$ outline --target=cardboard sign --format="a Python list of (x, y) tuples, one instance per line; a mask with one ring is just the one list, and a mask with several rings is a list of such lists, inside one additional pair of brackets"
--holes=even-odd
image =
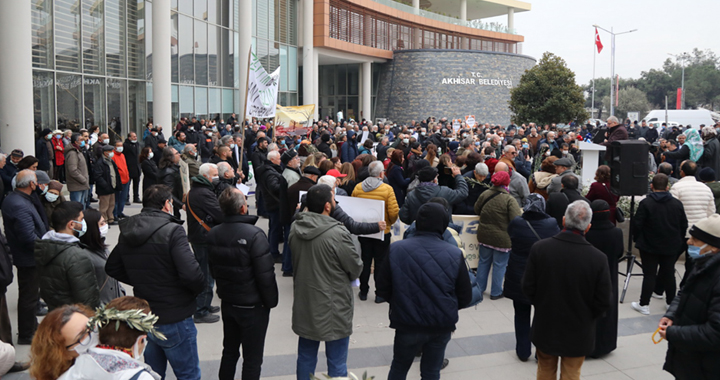
[(469, 115), (465, 117), (465, 122), (467, 126), (471, 128), (475, 126), (476, 122), (474, 115)]
[(462, 120), (460, 119), (453, 119), (453, 129), (455, 134), (457, 134), (461, 127)]

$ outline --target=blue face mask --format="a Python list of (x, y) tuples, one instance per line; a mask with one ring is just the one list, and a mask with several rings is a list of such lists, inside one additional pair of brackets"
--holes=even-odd
[(85, 147), (85, 141), (82, 141), (80, 145), (80, 147)]
[(81, 228), (82, 229), (78, 230), (74, 228), (72, 229), (76, 232), (78, 232), (78, 237), (82, 237), (87, 231), (87, 224), (85, 220), (84, 219), (80, 222), (81, 224)]
[(707, 244), (704, 245), (700, 247), (694, 246), (688, 246), (688, 254), (693, 258), (699, 258), (701, 255), (700, 251), (701, 253), (702, 249), (707, 248)]

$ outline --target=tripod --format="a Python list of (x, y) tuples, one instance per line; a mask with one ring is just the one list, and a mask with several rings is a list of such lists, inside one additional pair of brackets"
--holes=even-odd
[[(642, 273), (638, 274), (632, 273), (635, 264), (642, 268), (642, 264), (636, 262), (636, 257), (632, 254), (632, 250), (633, 232), (632, 223), (629, 223), (628, 243), (626, 255), (620, 258), (618, 262), (619, 263), (627, 259), (626, 273), (619, 272), (619, 274), (626, 277), (624, 283), (622, 294), (620, 298), (620, 303), (623, 303), (630, 281), (633, 276), (642, 276)], [(634, 196), (635, 195), (631, 196), (630, 211), (630, 219), (634, 214), (634, 204), (635, 206)]]

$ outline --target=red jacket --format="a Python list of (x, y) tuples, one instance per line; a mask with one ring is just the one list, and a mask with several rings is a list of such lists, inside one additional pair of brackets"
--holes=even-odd
[(117, 167), (120, 177), (121, 182), (123, 185), (128, 183), (130, 178), (125, 158), (123, 153), (120, 153), (114, 150), (113, 159)]
[(60, 140), (55, 137), (54, 136), (51, 140), (55, 155), (55, 165), (58, 166), (64, 165), (65, 160), (64, 151), (64, 143), (61, 136)]

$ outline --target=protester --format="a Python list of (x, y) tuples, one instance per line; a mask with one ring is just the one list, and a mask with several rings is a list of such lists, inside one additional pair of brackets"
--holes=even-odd
[(406, 198), (406, 193), (408, 186), (411, 182), (411, 178), (405, 178), (404, 170), (402, 166), (404, 162), (404, 156), (402, 151), (398, 150), (394, 150), (390, 155), (390, 163), (387, 168), (386, 172), (387, 174), (388, 184), (392, 187), (395, 194), (398, 207), (402, 208)]
[(228, 188), (220, 195), (219, 204), (224, 216), (224, 221), (209, 231), (206, 238), (210, 272), (217, 282), (218, 297), (222, 300), (221, 304), (223, 323), (223, 352), (218, 376), (220, 380), (234, 380), (241, 345), (243, 352), (242, 379), (260, 379), (263, 351), (269, 320), (270, 310), (278, 305), (278, 291), (274, 271), (274, 263), (265, 233), (255, 225), (259, 217), (249, 215), (245, 197), (238, 189)]
[(193, 317), (195, 323), (214, 323), (220, 320), (219, 316), (212, 314), (219, 312), (220, 308), (212, 305), (214, 281), (209, 272), (207, 234), (213, 227), (220, 224), (223, 220), (223, 214), (214, 191), (213, 179), (218, 177), (217, 164), (206, 163), (200, 166), (199, 174), (191, 179), (192, 184), (185, 203), (188, 213), (188, 240), (192, 246), (195, 257), (206, 280), (205, 289), (197, 296), (197, 308)]
[(165, 185), (171, 189), (173, 199), (171, 203), (173, 206), (173, 213), (176, 218), (180, 218), (180, 210), (183, 206), (183, 200), (184, 198), (182, 182), (179, 165), (178, 164), (180, 160), (180, 153), (171, 147), (167, 147), (162, 150), (162, 157), (158, 165), (158, 171), (157, 184)]
[(101, 148), (102, 152), (101, 157), (96, 160), (93, 170), (96, 192), (98, 194), (99, 202), (98, 209), (106, 220), (111, 225), (117, 225), (117, 222), (114, 210), (116, 205), (115, 199), (116, 197), (116, 190), (122, 186), (117, 166), (113, 158), (114, 152), (114, 148), (108, 144)]
[(720, 182), (716, 181), (716, 173), (713, 169), (709, 167), (705, 167), (699, 171), (698, 176), (698, 180), (703, 183), (709, 187), (713, 195), (716, 207), (716, 212), (720, 212)]
[(468, 195), (468, 186), (460, 172), (460, 168), (454, 165), (451, 169), (455, 184), (454, 188), (439, 185), (438, 174), (438, 169), (430, 167), (425, 167), (418, 172), (418, 179), (420, 183), (407, 197), (405, 203), (400, 211), (400, 220), (406, 224), (410, 224), (415, 220), (417, 212), (422, 205), (432, 198), (437, 197), (445, 198), (452, 206), (463, 201)]
[(720, 363), (717, 359), (717, 348), (720, 344), (720, 330), (717, 322), (720, 317), (716, 301), (720, 295), (720, 225), (720, 215), (715, 214), (697, 221), (690, 229), (690, 237), (686, 243), (699, 249), (699, 256), (693, 269), (687, 277), (685, 285), (670, 305), (667, 312), (659, 322), (659, 334), (668, 341), (668, 351), (663, 369), (674, 375), (676, 379), (712, 379), (720, 377)]
[(516, 341), (515, 349), (517, 357), (522, 361), (527, 361), (531, 354), (531, 342), (530, 338), (531, 322), (531, 302), (522, 292), (522, 280), (530, 250), (534, 243), (540, 240), (554, 236), (560, 231), (554, 219), (545, 213), (545, 200), (540, 194), (530, 194), (528, 198), (528, 202), (522, 215), (514, 218), (508, 226), (508, 234), (512, 243), (505, 275), (503, 295), (513, 301), (515, 337)]
[(602, 317), (596, 321), (596, 331), (595, 350), (587, 356), (599, 358), (610, 353), (617, 348), (618, 326), (618, 259), (623, 255), (624, 249), (622, 229), (616, 227), (610, 219), (610, 206), (606, 201), (599, 199), (590, 203), (593, 213), (590, 230), (586, 234), (586, 240), (605, 254), (609, 270), (612, 290), (610, 307)]
[(611, 176), (611, 170), (609, 166), (605, 165), (600, 165), (595, 173), (595, 182), (591, 184), (588, 192), (585, 197), (585, 198), (591, 202), (599, 199), (607, 202), (610, 208), (610, 212), (609, 216), (610, 220), (613, 224), (617, 224), (616, 213), (617, 203), (619, 200), (619, 196), (615, 194), (611, 191), (611, 186), (610, 182)]
[(291, 149), (282, 154), (281, 160), (285, 168), (283, 169), (282, 175), (285, 179), (287, 183), (288, 188), (298, 182), (302, 176), (299, 169), (300, 165), (300, 159), (296, 151)]
[(510, 183), (507, 188), (508, 192), (517, 202), (520, 207), (523, 207), (528, 195), (530, 193), (526, 178), (504, 162), (498, 162), (495, 167), (495, 172), (503, 171), (508, 173), (510, 177)]
[(134, 295), (147, 300), (153, 313), (160, 317), (155, 328), (169, 339), (164, 341), (150, 335), (144, 360), (161, 376), (165, 376), (167, 361), (172, 366), (173, 372), (179, 380), (200, 380), (200, 371), (196, 339), (197, 331), (191, 318), (196, 309), (196, 297), (206, 286), (205, 278), (192, 252), (180, 219), (173, 216), (173, 206), (174, 198), (170, 188), (163, 185), (153, 185), (143, 195), (143, 208), (140, 214), (124, 219), (120, 222), (120, 235), (117, 245), (109, 256), (106, 266), (107, 274), (126, 284), (133, 286)]
[[(336, 205), (331, 189), (325, 185), (316, 185), (309, 189), (307, 195), (307, 205), (308, 211), (299, 213), (291, 229), (289, 242), (293, 253), (294, 289), (292, 321), (293, 331), (299, 336), (298, 347), (297, 374), (298, 380), (315, 373), (319, 343), (325, 341), (329, 377), (347, 377), (347, 356), (349, 345), (349, 337), (352, 333), (353, 317), (353, 300), (351, 281), (355, 281), (363, 270), (363, 263), (355, 250), (350, 234), (342, 224), (330, 217)], [(379, 175), (376, 165), (372, 174)], [(370, 178), (381, 179), (375, 176)]]
[(100, 212), (94, 209), (85, 209), (83, 214), (87, 227), (87, 232), (79, 237), (81, 243), (85, 245), (86, 250), (90, 252), (89, 257), (92, 263), (97, 281), (99, 293), (100, 303), (104, 305), (117, 298), (125, 295), (125, 291), (117, 280), (107, 275), (105, 271), (105, 267), (109, 254), (108, 247), (105, 242), (109, 227), (106, 221), (102, 216)]
[[(405, 378), (417, 352), (422, 352), (421, 367), (421, 378), (439, 378), (447, 344), (458, 320), (457, 310), (464, 308), (471, 302), (472, 296), (468, 273), (463, 254), (459, 249), (444, 242), (442, 236), (449, 223), (449, 218), (444, 207), (435, 203), (427, 203), (419, 209), (416, 222), (417, 230), (415, 236), (393, 244), (384, 264), (379, 266), (377, 294), (390, 302), (390, 327), (396, 329), (393, 349), (394, 353), (388, 379), (405, 379)], [(439, 265), (424, 266), (424, 262), (434, 262)]]
[(56, 380), (72, 366), (75, 358), (87, 351), (91, 344), (91, 337), (87, 327), (88, 319), (94, 313), (84, 305), (64, 305), (48, 313), (38, 327), (30, 348), (30, 364), (29, 373), (35, 380)]
[(716, 173), (720, 172), (720, 141), (717, 137), (717, 131), (711, 126), (702, 127), (702, 137), (704, 144), (702, 157), (697, 163), (702, 167), (711, 169)]
[(559, 227), (562, 227), (562, 221), (569, 204), (579, 200), (590, 204), (590, 202), (587, 198), (583, 197), (579, 190), (579, 182), (577, 177), (573, 175), (561, 176), (561, 188), (560, 192), (550, 193), (546, 206), (546, 213), (555, 218)]
[(70, 199), (86, 206), (87, 200), (90, 196), (89, 191), (90, 187), (89, 174), (89, 168), (85, 156), (81, 150), (87, 145), (85, 139), (80, 133), (71, 135), (70, 144), (65, 147), (65, 174), (67, 182), (67, 189), (70, 194)]
[(529, 190), (530, 192), (540, 194), (547, 201), (549, 197), (548, 188), (554, 178), (558, 176), (554, 163), (558, 158), (553, 155), (542, 160), (540, 170), (532, 174), (528, 184)]
[(152, 159), (154, 154), (152, 150), (148, 147), (144, 147), (141, 151), (139, 158), (141, 168), (143, 176), (143, 182), (142, 189), (143, 193), (151, 186), (157, 183), (158, 168), (154, 160)]
[(564, 219), (564, 230), (553, 237), (539, 241), (532, 246), (523, 279), (523, 291), (535, 308), (532, 330), (532, 341), (536, 347), (538, 361), (537, 380), (557, 379), (558, 357), (561, 362), (561, 378), (579, 379), (582, 365), (586, 356), (591, 354), (595, 348), (595, 332), (596, 320), (610, 308), (612, 291), (606, 255), (586, 241), (584, 235), (590, 228), (592, 209), (586, 202), (576, 201), (568, 206)]
[[(385, 209), (385, 220), (386, 224), (383, 241), (375, 238), (363, 237), (358, 238), (361, 247), (363, 267), (360, 277), (360, 286), (359, 299), (363, 301), (367, 300), (367, 295), (369, 291), (369, 280), (373, 261), (377, 267), (382, 264), (389, 251), (390, 242), (391, 238), (390, 229), (397, 219), (399, 211), (394, 192), (391, 186), (382, 182), (385, 177), (385, 172), (383, 164), (378, 161), (374, 161), (368, 166), (369, 177), (357, 185), (353, 191), (352, 196), (354, 197), (384, 201)], [(376, 294), (375, 303), (381, 303), (386, 300)], [(376, 278), (377, 272), (376, 271), (373, 277)]]
[(558, 191), (559, 193), (562, 188), (561, 183), (562, 177), (567, 176), (573, 176), (580, 180), (580, 178), (572, 172), (571, 167), (573, 162), (566, 158), (561, 158), (554, 161), (553, 164), (555, 166), (556, 172), (558, 176), (553, 178), (550, 184), (547, 188), (548, 195)]
[(475, 164), (474, 170), (468, 172), (463, 175), (463, 179), (466, 181), (468, 189), (468, 196), (462, 201), (454, 205), (453, 210), (454, 214), (465, 215), (476, 215), (474, 211), (474, 205), (481, 194), (485, 191), (492, 187), (487, 182), (489, 175), (489, 170), (486, 164), (482, 163)]
[(115, 203), (113, 213), (115, 221), (127, 217), (124, 213), (124, 208), (127, 202), (129, 194), (130, 177), (127, 163), (123, 152), (124, 148), (122, 141), (117, 140), (114, 145), (115, 148), (111, 157), (116, 167), (118, 175), (116, 179)]
[(277, 262), (281, 262), (282, 258), (278, 248), (282, 226), (280, 215), (281, 198), (281, 194), (287, 187), (287, 183), (282, 176), (281, 157), (280, 153), (276, 151), (270, 151), (267, 155), (267, 159), (263, 166), (259, 167), (256, 172), (256, 177), (258, 182), (258, 186), (263, 196), (264, 209), (269, 217), (269, 224), (268, 239), (270, 246), (271, 253)]
[[(138, 143), (137, 133), (131, 131), (124, 143), (124, 147), (123, 154), (125, 155), (130, 181), (132, 181), (133, 199), (132, 203), (140, 203), (139, 183), (141, 172), (139, 157), (141, 149)], [(127, 201), (129, 202), (129, 191), (128, 193)]]

